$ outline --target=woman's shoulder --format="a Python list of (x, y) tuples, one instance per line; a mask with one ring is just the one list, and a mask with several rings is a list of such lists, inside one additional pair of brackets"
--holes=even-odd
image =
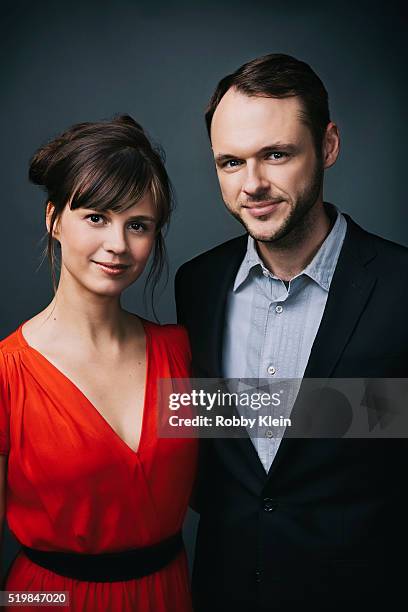
[(16, 371), (18, 370), (18, 364), (20, 360), (19, 355), (23, 347), (20, 340), (21, 324), (17, 329), (0, 341), (0, 403), (4, 403), (10, 387), (11, 383), (15, 378)]
[(178, 324), (159, 324), (147, 320), (143, 320), (143, 325), (152, 338), (161, 341), (170, 343), (173, 346), (178, 345), (182, 348), (189, 347), (189, 343), (188, 334), (186, 328)]
[(150, 338), (150, 345), (154, 353), (162, 357), (166, 355), (168, 360), (175, 363), (189, 364), (191, 360), (191, 353), (189, 340), (187, 332), (183, 326), (176, 324), (164, 324), (162, 325), (148, 321), (143, 321), (146, 332)]
[(19, 327), (4, 338), (0, 340), (0, 354), (4, 356), (9, 353), (13, 353), (20, 350), (24, 348), (21, 339), (21, 328), (23, 324), (22, 323)]
[(147, 321), (143, 321), (148, 340), (148, 345), (156, 365), (164, 378), (169, 376), (174, 377), (188, 378), (191, 374), (191, 354), (189, 341), (187, 331), (183, 326), (175, 324), (166, 324), (162, 325)]

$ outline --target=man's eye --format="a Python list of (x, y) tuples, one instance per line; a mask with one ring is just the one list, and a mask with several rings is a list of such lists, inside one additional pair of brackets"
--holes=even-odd
[(277, 161), (278, 160), (282, 159), (285, 157), (287, 157), (287, 153), (279, 151), (274, 151), (270, 153), (269, 154), (269, 158)]
[(240, 161), (235, 159), (230, 159), (232, 160), (227, 160), (223, 165), (224, 168), (231, 168), (239, 166), (241, 163)]

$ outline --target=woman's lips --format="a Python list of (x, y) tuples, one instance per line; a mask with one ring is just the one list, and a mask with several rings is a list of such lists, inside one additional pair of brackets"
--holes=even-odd
[(110, 264), (106, 262), (98, 262), (94, 261), (95, 265), (105, 273), (110, 276), (118, 276), (124, 274), (130, 266), (123, 264)]
[(251, 216), (255, 217), (259, 217), (264, 216), (275, 211), (276, 209), (283, 201), (276, 202), (264, 202), (260, 204), (245, 207), (248, 211)]

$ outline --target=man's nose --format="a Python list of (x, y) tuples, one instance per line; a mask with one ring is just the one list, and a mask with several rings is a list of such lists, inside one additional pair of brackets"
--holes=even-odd
[(254, 197), (259, 197), (259, 194), (269, 191), (269, 182), (258, 164), (247, 164), (245, 177), (244, 182), (242, 186), (242, 190), (247, 196)]
[(127, 248), (127, 244), (126, 237), (125, 228), (113, 225), (111, 225), (106, 231), (103, 247), (107, 251), (119, 254), (126, 252)]

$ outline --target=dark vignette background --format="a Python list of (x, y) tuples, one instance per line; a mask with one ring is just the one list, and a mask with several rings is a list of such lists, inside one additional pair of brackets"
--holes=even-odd
[[(405, 165), (407, 48), (403, 40), (407, 25), (400, 3), (391, 1), (342, 3), (251, 0), (188, 2), (76, 0), (60, 2), (14, 0), (1, 2), (0, 34), (2, 147), (1, 152), (1, 244), (3, 255), (1, 293), (0, 338), (9, 334), (18, 324), (43, 308), (52, 297), (47, 263), (38, 270), (43, 245), (39, 242), (44, 233), (43, 193), (27, 181), (28, 160), (38, 146), (75, 122), (106, 118), (120, 112), (131, 113), (164, 148), (178, 203), (167, 241), (170, 263), (170, 282), (156, 305), (161, 322), (175, 321), (172, 280), (180, 263), (239, 233), (242, 227), (225, 212), (219, 192), (203, 120), (204, 108), (218, 80), (251, 58), (271, 52), (290, 53), (310, 63), (321, 77), (329, 92), (332, 118), (341, 126), (342, 152), (336, 166), (327, 172), (325, 196), (367, 229), (395, 241), (407, 244)], [(124, 302), (126, 307), (148, 317), (142, 301), (142, 281), (127, 291)], [(187, 520), (186, 534), (191, 552), (195, 522), (193, 515)], [(7, 537), (7, 560), (14, 546)]]

